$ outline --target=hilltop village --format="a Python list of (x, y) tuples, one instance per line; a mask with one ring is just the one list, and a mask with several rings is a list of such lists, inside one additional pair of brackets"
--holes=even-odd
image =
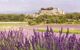
[(29, 25), (33, 25), (42, 24), (80, 24), (80, 13), (64, 13), (64, 11), (58, 8), (49, 7), (47, 8), (42, 8), (37, 12), (30, 14), (0, 14), (0, 22), (25, 22)]
[(41, 8), (39, 11), (32, 14), (31, 15), (31, 16), (35, 17), (39, 17), (38, 16), (46, 14), (47, 15), (56, 15), (65, 14), (63, 10), (61, 10), (58, 8), (49, 7), (47, 8)]

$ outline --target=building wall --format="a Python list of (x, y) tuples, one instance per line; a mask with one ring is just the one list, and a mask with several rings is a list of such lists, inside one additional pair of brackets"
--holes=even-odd
[(57, 15), (64, 14), (64, 12), (58, 8), (54, 8), (50, 10), (50, 8), (48, 11), (48, 8), (43, 8), (45, 9), (42, 9), (37, 13), (32, 14), (33, 17), (38, 17), (40, 15), (45, 15), (43, 14), (52, 15)]
[(57, 8), (52, 9), (54, 10), (40, 10), (40, 14), (39, 12), (40, 15), (46, 14), (51, 15), (56, 15), (63, 14), (65, 13), (61, 10)]

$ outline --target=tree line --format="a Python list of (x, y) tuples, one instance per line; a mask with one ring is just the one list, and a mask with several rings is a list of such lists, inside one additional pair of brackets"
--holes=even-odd
[(23, 14), (0, 14), (0, 22), (13, 22), (24, 21), (25, 15)]
[(21, 14), (0, 14), (0, 22), (28, 22), (29, 25), (42, 24), (54, 24), (52, 23), (61, 24), (65, 23), (70, 24), (80, 24), (80, 13), (67, 13), (64, 15), (49, 15), (43, 14), (45, 15), (40, 15), (37, 17), (33, 17), (29, 15)]
[(37, 18), (33, 18), (33, 20), (31, 20), (30, 19), (29, 24), (42, 24), (40, 23), (45, 24), (54, 24), (52, 23), (61, 24), (80, 24), (80, 13), (68, 13), (64, 15), (46, 15), (46, 14), (38, 16)]

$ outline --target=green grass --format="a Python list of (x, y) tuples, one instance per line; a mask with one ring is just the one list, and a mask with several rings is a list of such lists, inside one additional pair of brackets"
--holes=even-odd
[(22, 27), (28, 24), (26, 23), (28, 22), (0, 22), (0, 31), (3, 30), (14, 29), (12, 28)]
[[(69, 30), (69, 33), (76, 34), (80, 34), (80, 30)], [(47, 30), (41, 29), (37, 30), (40, 32), (45, 32)], [(58, 29), (54, 29), (53, 31), (58, 33), (60, 30)], [(62, 32), (65, 33), (68, 31), (64, 29)]]
[(27, 25), (27, 22), (0, 22), (0, 27), (3, 26), (16, 26)]

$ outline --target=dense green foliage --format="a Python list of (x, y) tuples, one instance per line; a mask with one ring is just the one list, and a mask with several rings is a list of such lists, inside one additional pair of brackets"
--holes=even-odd
[(10, 22), (15, 21), (13, 22), (20, 21), (24, 21), (24, 19), (25, 15), (21, 14), (0, 14), (0, 21), (3, 22)]
[(32, 23), (37, 24), (54, 24), (52, 23), (61, 24), (80, 24), (80, 13), (68, 13), (70, 14), (60, 15), (54, 15), (50, 16), (52, 15), (48, 15), (44, 14), (46, 15), (41, 15), (35, 18), (32, 18), (35, 20), (31, 20), (32, 22), (30, 23), (34, 24)]
[(64, 15), (46, 15), (46, 14), (38, 16), (39, 17), (33, 17), (29, 15), (21, 14), (0, 14), (0, 21), (3, 22), (1, 21), (6, 22), (12, 22), (10, 21), (16, 22), (20, 21), (21, 22), (28, 22), (29, 25), (42, 24), (51, 24), (56, 23), (61, 24), (65, 23), (63, 24), (80, 24), (80, 13), (68, 13)]

